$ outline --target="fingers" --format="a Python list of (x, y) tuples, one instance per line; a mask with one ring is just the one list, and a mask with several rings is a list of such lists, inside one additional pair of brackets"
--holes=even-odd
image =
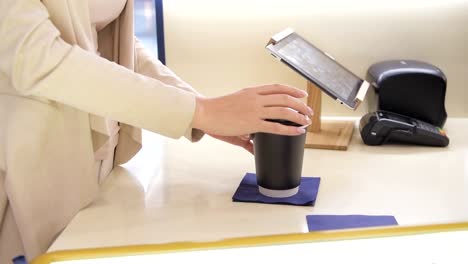
[(247, 134), (245, 135), (238, 136), (243, 140), (250, 140), (251, 139), (251, 135), (249, 134)]
[(273, 95), (268, 95), (263, 97), (262, 100), (263, 105), (268, 107), (271, 106), (279, 106), (288, 107), (297, 111), (305, 115), (309, 115), (309, 116), (313, 115), (313, 113), (312, 109), (298, 99), (288, 95), (284, 94), (275, 94)]
[(261, 95), (282, 94), (286, 94), (296, 98), (302, 98), (308, 96), (308, 95), (305, 91), (289, 86), (277, 84), (273, 84), (271, 85), (267, 85), (255, 87), (256, 91)]
[(233, 137), (227, 136), (220, 136), (212, 134), (207, 134), (209, 135), (216, 139), (221, 140), (234, 145), (241, 147), (245, 149), (251, 153), (254, 154), (254, 149), (250, 134), (236, 137), (232, 136)]
[(262, 121), (261, 126), (261, 130), (260, 132), (276, 134), (282, 135), (295, 136), (300, 135), (305, 133), (305, 129), (300, 127), (288, 126), (279, 123), (266, 121)]
[(279, 119), (286, 120), (302, 125), (310, 125), (311, 121), (309, 117), (300, 113), (297, 112), (291, 109), (282, 107), (267, 107), (269, 108), (265, 108), (264, 115), (261, 119)]
[(240, 143), (238, 144), (237, 145), (245, 149), (251, 153), (252, 154), (254, 154), (254, 147), (252, 142), (249, 138), (248, 140), (240, 139)]
[(254, 150), (252, 142), (249, 135), (248, 139), (241, 136), (240, 136), (238, 137), (233, 138), (231, 142), (230, 143), (241, 147), (245, 149), (251, 153), (252, 154), (254, 154)]
[(244, 147), (244, 149), (245, 149), (250, 152), (250, 153), (254, 155), (254, 147), (252, 143), (252, 142), (249, 141)]

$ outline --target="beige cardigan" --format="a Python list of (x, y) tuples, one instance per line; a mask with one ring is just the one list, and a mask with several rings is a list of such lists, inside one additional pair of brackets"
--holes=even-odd
[(29, 260), (46, 251), (56, 237), (78, 211), (93, 201), (97, 194), (99, 185), (96, 173), (95, 151), (104, 149), (99, 160), (111, 156), (116, 144), (114, 165), (126, 162), (140, 149), (141, 127), (172, 138), (186, 137), (194, 141), (202, 137), (202, 132), (190, 128), (195, 106), (195, 91), (158, 61), (151, 58), (134, 38), (133, 25), (133, 1), (129, 0), (120, 17), (99, 33), (99, 52), (103, 58), (95, 55), (96, 48), (91, 35), (88, 1), (79, 0), (0, 0), (0, 123), (0, 263), (8, 263), (12, 257), (25, 253)]

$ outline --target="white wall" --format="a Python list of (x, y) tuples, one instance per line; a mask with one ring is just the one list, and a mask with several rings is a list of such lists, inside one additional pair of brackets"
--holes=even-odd
[[(340, 62), (358, 75), (364, 78), (367, 68), (374, 62), (389, 59), (417, 59), (431, 63), (441, 68), (448, 77), (448, 89), (446, 103), (448, 116), (468, 116), (468, 63), (468, 0), (397, 0), (387, 1), (369, 0), (236, 0), (170, 0), (164, 2), (166, 53), (167, 64), (179, 75), (204, 94), (210, 96), (222, 95), (249, 86), (266, 83), (284, 83), (305, 89), (306, 81), (291, 70), (268, 55), (264, 48), (270, 37), (275, 33), (287, 27), (291, 27), (317, 46), (331, 54)], [(322, 109), (323, 115), (362, 115), (366, 109), (362, 107), (354, 112), (336, 103), (324, 95)]]

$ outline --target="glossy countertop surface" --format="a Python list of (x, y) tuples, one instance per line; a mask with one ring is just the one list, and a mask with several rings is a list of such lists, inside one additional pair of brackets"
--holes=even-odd
[(167, 139), (148, 132), (144, 134), (144, 147), (131, 162), (114, 170), (102, 187), (100, 195), (96, 201), (76, 215), (72, 221), (49, 249), (49, 251), (143, 244), (156, 244), (183, 241), (210, 241), (238, 237), (307, 232), (306, 214), (349, 214), (394, 215), (401, 226), (407, 226), (468, 221), (468, 119), (448, 119), (445, 129), (450, 139), (450, 145), (446, 148), (394, 145), (373, 147), (364, 145), (356, 128), (348, 151), (305, 149), (303, 175), (321, 177), (321, 182), (315, 207), (310, 207), (232, 202), (232, 197), (245, 173), (255, 171), (254, 157), (246, 151), (206, 136), (199, 143), (191, 143), (184, 139), (178, 140)]

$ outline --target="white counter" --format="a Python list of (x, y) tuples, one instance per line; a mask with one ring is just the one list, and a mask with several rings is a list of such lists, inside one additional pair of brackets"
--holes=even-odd
[(141, 264), (164, 263), (220, 263), (227, 264), (250, 263), (276, 263), (280, 264), (289, 263), (349, 263), (372, 264), (376, 263), (383, 264), (406, 263), (416, 264), (437, 263), (466, 263), (468, 259), (468, 252), (466, 248), (468, 241), (468, 231), (459, 231), (455, 232), (448, 232), (412, 235), (410, 236), (382, 237), (367, 239), (332, 241), (324, 243), (287, 243), (279, 245), (269, 245), (220, 248), (215, 249), (161, 252), (150, 252), (125, 256), (100, 258), (96, 257), (86, 258), (78, 258), (79, 260), (52, 262), (56, 264), (130, 264), (137, 263)]
[(468, 119), (449, 119), (445, 129), (451, 141), (448, 148), (388, 145), (373, 147), (364, 145), (356, 128), (349, 150), (343, 151), (305, 149), (303, 176), (317, 176), (322, 178), (315, 207), (290, 206), (232, 202), (232, 196), (246, 172), (255, 172), (254, 157), (243, 149), (229, 145), (206, 136), (200, 143), (192, 144), (184, 139), (177, 141), (146, 134), (144, 140), (148, 143), (133, 161), (124, 167), (116, 168), (103, 187), (100, 197), (90, 206), (78, 214), (50, 248), (48, 252), (59, 250), (145, 244), (155, 244), (182, 241), (207, 241), (238, 237), (307, 232), (306, 214), (379, 214), (394, 215), (401, 226), (441, 223), (468, 222)]

